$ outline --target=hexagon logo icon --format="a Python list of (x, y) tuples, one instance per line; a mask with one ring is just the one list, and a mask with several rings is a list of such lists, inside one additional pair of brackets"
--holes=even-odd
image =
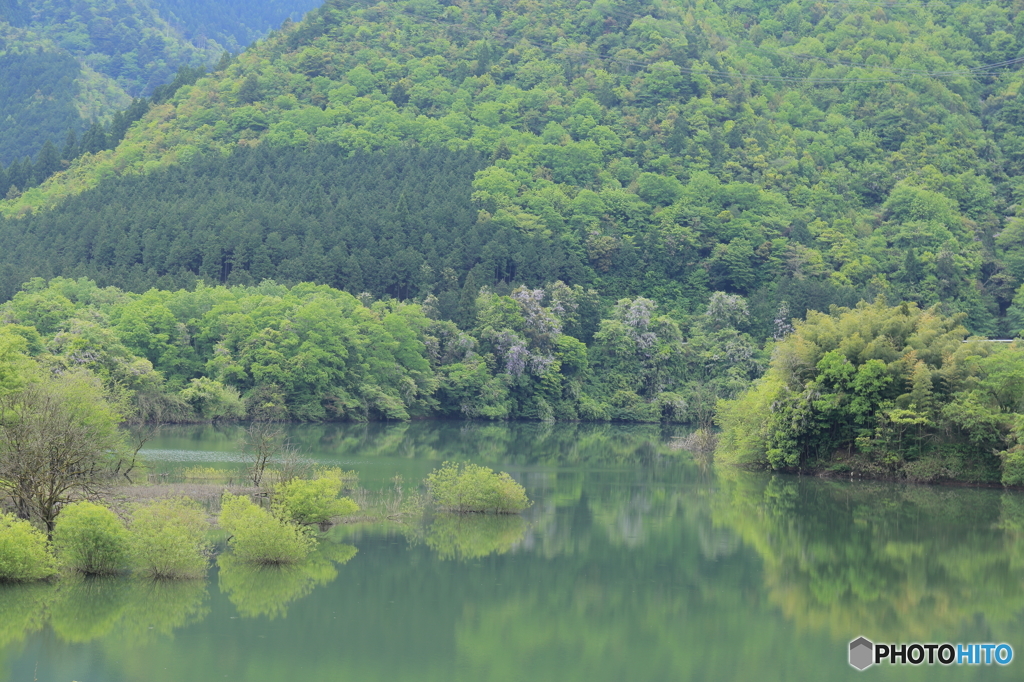
[(861, 671), (865, 669), (873, 664), (873, 650), (874, 646), (872, 642), (862, 636), (850, 642), (849, 647), (849, 661), (850, 665)]

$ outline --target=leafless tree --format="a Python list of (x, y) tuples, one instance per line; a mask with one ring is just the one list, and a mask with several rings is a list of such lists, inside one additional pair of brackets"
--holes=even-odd
[(273, 461), (280, 470), (280, 482), (308, 474), (308, 465), (299, 455), (298, 450), (287, 440), (282, 425), (261, 420), (257, 420), (251, 423), (247, 430), (242, 449), (244, 462), (246, 462), (247, 476), (252, 485), (258, 488), (263, 485), (268, 466)]
[(40, 521), (51, 534), (59, 511), (71, 501), (97, 494), (104, 481), (109, 479), (113, 465), (126, 449), (123, 432), (117, 427), (122, 417), (120, 406), (108, 399), (99, 380), (88, 374), (70, 372), (59, 376), (44, 376), (15, 392), (0, 397), (0, 490), (8, 494), (19, 517)]

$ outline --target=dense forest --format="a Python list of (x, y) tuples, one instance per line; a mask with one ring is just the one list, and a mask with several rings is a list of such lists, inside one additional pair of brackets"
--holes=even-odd
[(972, 338), (962, 324), (964, 315), (943, 316), (937, 306), (924, 311), (907, 302), (894, 307), (879, 301), (824, 313), (810, 312), (805, 321), (797, 321), (794, 332), (775, 344), (768, 371), (737, 399), (719, 404), (723, 435), (719, 458), (734, 463), (779, 469), (905, 477), (918, 480), (953, 479), (1024, 485), (1024, 344)]
[[(1016, 364), (1016, 346), (963, 342), (971, 337), (1010, 338), (1024, 330), (1024, 109), (1021, 104), (1024, 22), (1019, 3), (603, 1), (330, 2), (234, 58), (180, 73), (171, 85), (131, 104), (116, 121), (3, 171), (0, 207), (0, 289), (10, 322), (29, 328), (27, 352), (56, 361), (58, 340), (84, 318), (117, 334), (128, 355), (151, 364), (162, 406), (182, 418), (215, 418), (181, 397), (197, 382), (216, 382), (230, 414), (253, 414), (266, 390), (288, 419), (399, 418), (441, 413), (492, 418), (690, 420), (709, 425), (721, 397), (726, 434), (761, 434), (757, 443), (727, 438), (736, 459), (781, 468), (814, 468), (844, 452), (879, 465), (881, 452), (900, 453), (888, 470), (900, 475), (1015, 479), (994, 452), (1014, 452), (1017, 406), (990, 384), (993, 362)], [(331, 300), (331, 318), (408, 325), (406, 357), (388, 381), (338, 368), (309, 383), (296, 364), (274, 376), (246, 355), (269, 344), (282, 355), (322, 344), (291, 330), (307, 299)], [(123, 305), (138, 300), (167, 308), (166, 335), (180, 362), (123, 335)], [(884, 331), (885, 344), (863, 332), (868, 351), (839, 343), (800, 344), (827, 320), (850, 333), (861, 323)], [(250, 321), (234, 340), (209, 320), (220, 304), (250, 316), (277, 298), (288, 302), (270, 318)], [(908, 467), (928, 443), (944, 439), (955, 450), (949, 462)], [(37, 325), (23, 301), (61, 299), (59, 323)], [(968, 406), (977, 406), (975, 426), (959, 422)], [(743, 421), (786, 404), (765, 422)], [(287, 353), (270, 341), (288, 331)]]
[[(763, 338), (783, 301), (795, 313), (884, 296), (966, 313), (970, 331), (999, 337), (1017, 332), (1008, 311), (1024, 277), (1019, 200), (1022, 157), (1018, 51), (1024, 23), (1010, 3), (860, 5), (798, 2), (750, 7), (727, 3), (478, 2), (448, 5), (414, 2), (373, 5), (330, 1), (301, 23), (286, 27), (230, 64), (152, 109), (130, 129), (116, 149), (80, 157), (68, 170), (0, 206), (11, 218), (44, 209), (85, 190), (113, 196), (117, 185), (173, 165), (186, 173), (240, 147), (290, 148), (313, 154), (384, 152), (407, 144), (477, 151), (485, 161), (474, 177), (472, 199), (481, 222), (507, 228), (572, 256), (575, 262), (560, 275), (568, 283), (594, 287), (609, 299), (642, 295), (679, 310), (699, 311), (714, 290), (748, 297)], [(0, 226), (0, 241), (29, 238), (52, 219)], [(498, 271), (477, 284), (517, 283), (517, 273)], [(462, 287), (472, 266), (455, 270)], [(201, 276), (197, 259), (187, 271)]]
[(132, 97), (146, 96), (170, 80), (181, 66), (214, 65), (225, 51), (238, 52), (287, 20), (298, 19), (317, 4), (312, 0), (267, 0), (251, 3), (186, 0), (134, 0), (130, 2), (70, 2), (66, 0), (3, 0), (0, 4), (0, 165), (8, 165), (39, 153), (47, 139), (59, 148), (68, 133), (83, 134), (93, 122), (105, 121), (130, 103)]
[(717, 398), (734, 396), (760, 372), (760, 355), (750, 336), (736, 328), (745, 323), (742, 299), (718, 293), (707, 313), (691, 323), (685, 337), (677, 319), (661, 313), (649, 298), (622, 299), (600, 320), (596, 293), (556, 282), (540, 289), (518, 287), (504, 295), (483, 287), (473, 299), (463, 302), (464, 328), (440, 317), (433, 295), (421, 305), (362, 294), (358, 297), (324, 285), (302, 284), (290, 288), (266, 280), (257, 286), (207, 287), (135, 294), (82, 279), (55, 278), (48, 283), (34, 279), (0, 309), (0, 389), (41, 368), (55, 374), (83, 370), (97, 375), (116, 399), (130, 406), (135, 419), (157, 421), (205, 421), (225, 419), (359, 420), (449, 416), (495, 419), (673, 421), (697, 421), (709, 426)]

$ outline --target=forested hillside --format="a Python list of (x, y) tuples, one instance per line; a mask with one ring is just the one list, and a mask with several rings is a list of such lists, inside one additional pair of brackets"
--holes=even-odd
[[(544, 277), (595, 288), (608, 299), (642, 294), (680, 311), (699, 311), (715, 289), (749, 297), (758, 333), (764, 338), (784, 301), (793, 314), (880, 295), (965, 312), (970, 331), (991, 336), (1016, 333), (1020, 319), (1006, 316), (1024, 276), (1024, 225), (1018, 215), (1024, 165), (1024, 108), (1019, 97), (1024, 21), (1015, 3), (829, 3), (489, 1), (444, 5), (426, 0), (370, 5), (335, 0), (149, 112), (114, 150), (85, 156), (43, 185), (3, 204), (2, 258), (22, 276), (75, 271), (103, 275), (114, 262), (100, 250), (53, 244), (59, 254), (38, 265), (25, 246), (63, 232), (61, 214), (47, 209), (88, 190), (79, 200), (130, 213), (149, 199), (124, 197), (139, 174), (170, 173), (203, 178), (251, 162), (242, 148), (261, 147), (271, 178), (274, 158), (291, 148), (318, 159), (380, 153), (380, 168), (404, 145), (476, 151), (482, 160), (471, 196), (479, 224), (517, 236), (540, 253), (569, 255), (557, 266), (539, 268)], [(351, 226), (314, 226), (327, 209), (322, 201), (304, 214), (269, 219), (245, 245), (228, 236), (234, 216), (208, 222), (223, 246), (213, 259), (152, 257), (146, 240), (116, 268), (146, 272), (145, 280), (116, 280), (134, 288), (190, 274), (218, 283), (251, 268), (294, 282), (303, 277), (354, 287), (336, 272), (361, 258), (359, 245), (340, 237)], [(171, 242), (209, 206), (199, 190), (191, 215), (182, 200), (173, 225), (155, 202), (147, 215), (133, 214), (130, 230)], [(541, 274), (530, 267), (479, 268), (481, 255), (452, 268), (461, 289), (472, 271), (475, 285), (518, 283)], [(311, 252), (331, 253), (331, 267), (300, 275), (280, 269), (291, 257), (274, 245), (288, 233)], [(416, 283), (391, 282), (376, 291), (402, 297), (426, 294)], [(77, 244), (102, 244), (101, 225), (78, 231)], [(263, 248), (272, 267), (249, 256)], [(407, 235), (418, 231), (411, 217), (400, 228)], [(416, 250), (417, 235), (399, 248)]]
[(246, 3), (199, 0), (134, 0), (130, 2), (47, 0), (3, 0), (0, 4), (0, 164), (7, 165), (26, 156), (35, 156), (47, 139), (60, 148), (69, 130), (81, 135), (94, 120), (106, 120), (136, 97), (150, 94), (157, 87), (168, 82), (181, 66), (215, 64), (224, 51), (237, 52), (290, 18), (297, 19), (315, 6), (314, 0), (269, 0)]

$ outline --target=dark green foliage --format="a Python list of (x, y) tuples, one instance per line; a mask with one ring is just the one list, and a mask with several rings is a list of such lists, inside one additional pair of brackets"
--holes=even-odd
[[(284, 282), (317, 281), (357, 293), (363, 291), (402, 299), (436, 293), (444, 315), (454, 315), (465, 274), (470, 268), (487, 275), (476, 287), (513, 278), (537, 284), (562, 278), (568, 257), (563, 248), (540, 235), (524, 236), (518, 230), (479, 220), (470, 200), (472, 176), (481, 164), (475, 153), (410, 149), (348, 158), (335, 147), (321, 147), (313, 152), (263, 147), (241, 151), (228, 158), (202, 157), (185, 167), (137, 178), (131, 183), (113, 182), (104, 190), (79, 197), (58, 210), (9, 221), (0, 219), (0, 241), (6, 250), (8, 297), (29, 277), (71, 271), (86, 273), (101, 283), (142, 291), (161, 281), (167, 287), (187, 285), (201, 278), (210, 283), (253, 284), (268, 278)], [(90, 145), (88, 134), (81, 145)]]
[[(183, 84), (191, 84), (226, 50), (238, 52), (285, 21), (299, 18), (318, 4), (315, 0), (263, 0), (256, 2), (193, 0), (141, 0), (129, 3), (115, 3), (28, 0), (0, 5), (0, 21), (7, 25), (0, 49), (0, 166), (8, 166), (15, 160), (35, 156), (47, 140), (58, 145), (69, 131), (81, 135), (94, 119), (101, 119), (110, 127), (110, 145), (115, 145), (135, 116), (138, 98), (152, 93), (154, 102), (166, 101)], [(24, 191), (23, 184), (5, 183), (0, 173), (0, 197), (14, 184)], [(74, 154), (59, 157), (70, 162)], [(131, 101), (127, 111), (120, 112)]]
[[(482, 287), (473, 308), (473, 323), (468, 331), (438, 317), (437, 298), (430, 295), (423, 305), (349, 294), (323, 285), (301, 284), (290, 288), (267, 280), (257, 286), (211, 287), (130, 294), (114, 288), (101, 289), (92, 281), (57, 278), (48, 283), (34, 279), (0, 309), (9, 322), (7, 338), (23, 364), (32, 364), (26, 353), (55, 372), (88, 371), (133, 406), (132, 418), (153, 421), (209, 421), (230, 419), (355, 420), (403, 420), (430, 415), (541, 420), (707, 421), (715, 399), (734, 395), (758, 372), (763, 360), (749, 336), (736, 328), (746, 326), (747, 306), (741, 297), (716, 293), (708, 313), (690, 322), (688, 342), (679, 320), (656, 311), (650, 299), (621, 300), (609, 319), (601, 320), (595, 292), (557, 281), (541, 289), (518, 287), (504, 296)], [(595, 328), (589, 347), (567, 331), (587, 336)], [(19, 385), (21, 371), (12, 369), (12, 387)]]
[[(922, 480), (965, 479), (1019, 483), (1020, 475), (1017, 423), (1024, 408), (1024, 351), (1018, 343), (996, 343), (969, 337), (961, 322), (964, 316), (943, 316), (936, 307), (925, 310), (906, 303), (890, 308), (881, 301), (848, 309), (835, 309), (829, 314), (814, 313), (796, 324), (795, 332), (776, 346), (768, 372), (740, 397), (721, 406), (722, 442), (721, 459), (782, 469), (820, 469), (838, 462), (855, 469)], [(1002, 462), (993, 453), (1002, 451)]]
[[(436, 296), (441, 316), (469, 327), (479, 285), (565, 283), (596, 288), (608, 301), (643, 296), (672, 312), (699, 313), (714, 290), (751, 299), (750, 334), (765, 339), (783, 302), (793, 316), (878, 295), (964, 313), (971, 332), (1004, 334), (1013, 323), (1005, 314), (1023, 281), (1013, 227), (1020, 200), (1024, 131), (1016, 99), (1022, 84), (1018, 62), (996, 67), (1024, 38), (1017, 8), (976, 4), (884, 8), (795, 5), (747, 9), (728, 4), (647, 6), (628, 3), (597, 7), (570, 2), (507, 6), (486, 1), (476, 9), (399, 1), (382, 7), (331, 1), (298, 25), (289, 25), (215, 74), (169, 96), (107, 158), (76, 160), (73, 173), (0, 209), (5, 215), (21, 215), (119, 174), (68, 214), (91, 215), (90, 207), (106, 207), (102, 225), (61, 231), (30, 224), (2, 251), (18, 254), (6, 276), (8, 291), (34, 267), (41, 275), (87, 273), (132, 289), (187, 284), (195, 274), (211, 281), (257, 282), (269, 275), (288, 282), (306, 279), (397, 298)], [(387, 197), (372, 196), (381, 221), (342, 235), (325, 205), (333, 199), (319, 178), (324, 151), (344, 157), (411, 146), (476, 150), (483, 160), (472, 180), (470, 226), (458, 215), (450, 232), (403, 218), (424, 213), (420, 197), (437, 193), (437, 184), (408, 182), (396, 193), (388, 164), (364, 164), (368, 187), (387, 186)], [(206, 186), (225, 196), (215, 213), (197, 215), (138, 200), (160, 192), (134, 175), (181, 163), (153, 180), (203, 203)], [(126, 235), (138, 251), (125, 259), (133, 268), (109, 267), (109, 254), (80, 252)], [(79, 245), (42, 263), (20, 250), (19, 241)], [(285, 147), (318, 168), (296, 182), (279, 179), (299, 165), (267, 150)], [(250, 213), (240, 196), (259, 204), (274, 192), (283, 205), (272, 222)], [(263, 184), (238, 177), (231, 165), (246, 166), (258, 158)], [(264, 156), (224, 158), (242, 146)], [(195, 240), (192, 224), (218, 239)], [(131, 235), (125, 216), (145, 227)]]
[[(34, 156), (40, 149), (44, 140), (59, 140), (69, 130), (81, 131), (83, 123), (74, 101), (77, 94), (76, 80), (79, 76), (81, 67), (73, 57), (65, 53), (53, 51), (41, 51), (29, 53), (4, 53), (0, 51), (0, 146), (0, 168), (28, 156)], [(1, 182), (0, 195), (4, 195), (13, 183), (23, 190), (26, 186), (8, 178), (6, 182)], [(4, 173), (0, 169), (0, 181)]]
[[(66, 148), (114, 150), (79, 158), (44, 187), (17, 186), (0, 210), (0, 293), (11, 295), (31, 276), (86, 275), (129, 291), (165, 289), (110, 312), (109, 325), (129, 354), (150, 363), (162, 389), (204, 415), (203, 396), (233, 396), (297, 419), (405, 418), (435, 413), (488, 418), (694, 420), (708, 426), (717, 399), (735, 397), (763, 366), (763, 341), (784, 339), (790, 318), (883, 295), (947, 315), (963, 313), (966, 330), (992, 337), (1024, 329), (1019, 207), (1023, 198), (1019, 62), (990, 66), (1012, 57), (1024, 37), (1018, 8), (986, 5), (858, 8), (793, 4), (753, 10), (725, 4), (592, 6), (554, 0), (541, 6), (484, 3), (475, 9), (403, 1), (375, 7), (332, 1), (206, 76), (186, 68), (145, 113), (140, 103), (109, 127), (96, 126)], [(254, 286), (270, 278), (289, 284), (311, 280), (358, 295), (361, 308), (332, 294), (328, 319), (358, 320), (369, 309), (401, 351), (372, 358), (342, 361), (326, 338), (346, 338), (347, 324), (295, 327), (289, 313), (220, 326), (174, 307), (167, 290), (204, 283)], [(820, 401), (820, 450), (862, 437), (865, 415), (838, 399)], [(418, 301), (425, 319), (396, 332), (389, 302), (369, 306), (372, 299)], [(830, 358), (823, 367), (831, 396), (844, 396), (852, 379)], [(942, 403), (924, 370), (907, 369), (923, 402)], [(44, 158), (5, 170), (8, 177), (31, 182)], [(39, 314), (39, 332), (52, 323), (60, 307)], [(977, 402), (964, 395), (959, 414), (972, 415)], [(126, 120), (143, 115), (117, 145)], [(377, 338), (357, 322), (355, 338)], [(272, 293), (252, 305), (272, 306)]]

